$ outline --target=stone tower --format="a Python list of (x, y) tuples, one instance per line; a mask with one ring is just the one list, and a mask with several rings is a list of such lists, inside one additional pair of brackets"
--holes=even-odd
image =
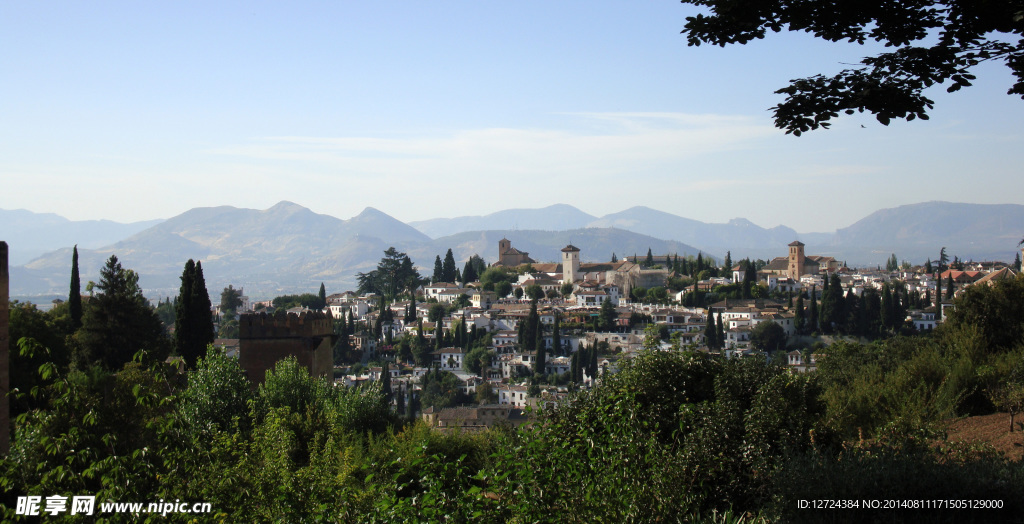
[(507, 251), (511, 248), (511, 242), (506, 238), (502, 238), (504, 239), (499, 240), (498, 253), (498, 260), (501, 264), (505, 265), (505, 260), (504, 256)]
[(8, 247), (6, 242), (0, 240), (0, 455), (6, 456), (9, 451), (10, 441), (10, 405), (8, 395), (10, 387), (9, 373), (10, 369), (9, 354), (9, 290)]
[(306, 368), (311, 376), (332, 378), (333, 364), (332, 350), (335, 340), (332, 318), (329, 314), (309, 310), (298, 315), (294, 313), (270, 315), (263, 313), (243, 313), (239, 320), (239, 364), (246, 373), (253, 386), (263, 383), (267, 371), (274, 368), (278, 361), (293, 355), (300, 365)]
[(798, 241), (795, 241), (789, 244), (789, 251), (787, 276), (795, 280), (799, 280), (803, 273), (805, 263), (806, 259), (804, 251), (804, 244)]
[(562, 263), (563, 283), (573, 283), (579, 275), (580, 263), (579, 256), (580, 250), (576, 247), (570, 244), (561, 250), (562, 254)]

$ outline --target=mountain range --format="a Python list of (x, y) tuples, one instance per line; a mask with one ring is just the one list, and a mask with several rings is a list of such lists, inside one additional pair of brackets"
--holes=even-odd
[(538, 261), (557, 261), (560, 249), (570, 243), (580, 248), (583, 261), (607, 261), (612, 256), (676, 253), (686, 255), (702, 252), (719, 259), (729, 250), (734, 260), (744, 257), (768, 259), (786, 254), (786, 244), (798, 238), (805, 243), (808, 254), (831, 255), (852, 265), (879, 265), (894, 252), (900, 259), (922, 264), (926, 258), (937, 258), (940, 247), (966, 260), (1011, 260), (1024, 228), (1024, 206), (930, 202), (881, 210), (832, 233), (799, 233), (788, 227), (763, 228), (741, 217), (725, 223), (705, 223), (641, 206), (597, 218), (564, 203), (539, 209), (511, 209), (483, 216), (468, 216), (404, 223), (372, 207), (347, 220), (316, 213), (292, 202), (281, 202), (265, 211), (225, 206), (193, 209), (168, 220), (122, 224), (106, 221), (73, 222), (51, 214), (0, 210), (0, 237), (11, 244), (11, 295), (66, 294), (72, 245), (79, 243), (81, 281), (96, 280), (105, 260), (115, 253), (125, 267), (136, 269), (149, 296), (176, 295), (182, 268), (189, 257), (202, 261), (209, 288), (215, 291), (231, 283), (256, 298), (316, 290), (323, 281), (331, 291), (354, 288), (356, 273), (372, 270), (390, 245), (409, 254), (424, 274), (431, 274), (434, 259), (450, 248), (458, 261), (479, 253), (490, 263), (497, 259), (497, 242), (503, 237)]

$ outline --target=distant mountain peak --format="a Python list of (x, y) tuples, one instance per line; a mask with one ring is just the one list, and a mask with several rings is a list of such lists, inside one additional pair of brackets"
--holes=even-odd
[(273, 206), (267, 209), (268, 212), (288, 212), (305, 211), (309, 211), (308, 209), (300, 205), (290, 201), (282, 200)]

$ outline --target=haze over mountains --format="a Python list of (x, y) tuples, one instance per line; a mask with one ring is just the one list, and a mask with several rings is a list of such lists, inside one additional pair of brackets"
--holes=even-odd
[[(356, 273), (373, 269), (389, 245), (407, 253), (428, 276), (435, 257), (450, 248), (459, 262), (476, 253), (493, 263), (498, 240), (504, 237), (539, 261), (557, 261), (560, 248), (569, 243), (579, 246), (584, 261), (607, 261), (614, 251), (619, 257), (646, 252), (692, 254), (702, 251), (718, 259), (730, 250), (733, 258), (768, 258), (785, 255), (787, 244), (797, 238), (805, 243), (809, 254), (830, 255), (854, 265), (881, 265), (892, 254), (915, 263), (937, 257), (940, 247), (966, 260), (1013, 260), (1016, 244), (1024, 234), (1024, 206), (931, 202), (881, 210), (833, 233), (799, 233), (783, 225), (766, 229), (739, 217), (723, 224), (710, 224), (640, 206), (597, 218), (564, 203), (539, 209), (511, 209), (487, 215), (436, 219), (406, 224), (372, 207), (347, 220), (316, 213), (294, 203), (282, 202), (264, 211), (226, 206), (194, 209), (167, 220), (122, 225), (105, 221), (73, 222), (51, 214), (0, 210), (0, 238), (10, 243), (12, 264), (11, 292), (15, 295), (66, 294), (72, 245), (78, 242), (82, 281), (97, 280), (99, 269), (112, 253), (141, 275), (141, 283), (150, 296), (176, 295), (181, 270), (187, 258), (201, 260), (209, 287), (215, 291), (229, 284), (245, 288), (250, 297), (267, 297), (286, 292), (314, 291), (323, 281), (331, 291), (354, 288)], [(33, 250), (49, 251), (31, 260)]]

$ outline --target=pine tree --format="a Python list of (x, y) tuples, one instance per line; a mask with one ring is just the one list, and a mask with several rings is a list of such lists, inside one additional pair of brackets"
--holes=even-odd
[(90, 307), (83, 310), (82, 327), (73, 335), (77, 343), (75, 360), (86, 366), (96, 361), (108, 370), (118, 370), (140, 350), (146, 350), (149, 356), (161, 360), (165, 358), (169, 348), (160, 319), (144, 297), (138, 285), (138, 275), (133, 271), (122, 267), (116, 256), (112, 255), (100, 272), (100, 282), (94, 286), (99, 291), (90, 302)]
[(72, 329), (76, 330), (81, 327), (83, 310), (82, 308), (81, 291), (77, 245), (75, 245), (73, 249), (71, 277), (68, 303), (70, 316), (72, 324)]

